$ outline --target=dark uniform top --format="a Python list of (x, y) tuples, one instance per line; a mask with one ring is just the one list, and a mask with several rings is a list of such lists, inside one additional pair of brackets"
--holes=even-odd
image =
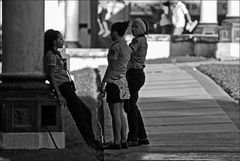
[(108, 62), (112, 61), (111, 76), (112, 77), (123, 75), (125, 75), (127, 70), (127, 65), (130, 58), (131, 50), (131, 49), (126, 43), (123, 39), (121, 39), (112, 43), (112, 44), (110, 48), (107, 56), (108, 60)]
[(45, 70), (47, 73), (47, 69), (51, 66), (54, 67), (54, 74), (55, 80), (57, 84), (57, 86), (59, 86), (64, 83), (66, 82), (70, 82), (69, 77), (67, 72), (64, 68), (64, 63), (59, 52), (59, 55), (56, 50), (56, 52), (50, 51), (49, 50), (46, 54), (44, 61), (45, 65)]
[(129, 61), (128, 68), (141, 69), (143, 69), (145, 67), (145, 63), (147, 51), (148, 46), (146, 37), (143, 35), (141, 36), (140, 36), (133, 38), (131, 43), (128, 45), (130, 46), (132, 50), (131, 57)]

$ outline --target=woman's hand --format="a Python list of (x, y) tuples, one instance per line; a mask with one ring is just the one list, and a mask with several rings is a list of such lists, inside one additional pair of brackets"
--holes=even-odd
[(106, 93), (104, 92), (105, 90), (105, 84), (106, 83), (102, 82), (99, 90), (100, 90), (100, 93)]

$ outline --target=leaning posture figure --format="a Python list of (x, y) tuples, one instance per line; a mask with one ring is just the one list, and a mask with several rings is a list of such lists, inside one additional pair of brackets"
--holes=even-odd
[(95, 140), (94, 134), (92, 130), (91, 111), (87, 107), (76, 94), (73, 82), (70, 79), (68, 72), (64, 68), (63, 64), (64, 64), (62, 57), (58, 49), (63, 47), (64, 40), (63, 39), (62, 34), (58, 31), (50, 29), (45, 32), (44, 39), (44, 65), (48, 80), (49, 80), (55, 91), (57, 98), (61, 104), (67, 103), (67, 106), (70, 111), (79, 131), (86, 142), (89, 146), (97, 150), (102, 150), (101, 143)]

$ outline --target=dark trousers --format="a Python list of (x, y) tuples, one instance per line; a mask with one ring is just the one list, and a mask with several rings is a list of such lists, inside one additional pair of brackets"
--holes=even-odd
[(66, 82), (59, 86), (59, 89), (62, 95), (65, 99), (67, 103), (67, 106), (77, 126), (77, 127), (81, 134), (84, 139), (88, 145), (91, 145), (95, 143), (96, 142), (92, 128), (91, 112), (87, 107), (76, 94), (71, 85), (69, 82)]
[(138, 93), (141, 87), (144, 85), (145, 81), (145, 75), (143, 69), (129, 69), (126, 75), (128, 83), (130, 94), (130, 99), (125, 101), (124, 104), (124, 109), (127, 114), (128, 123), (129, 129), (128, 137), (128, 141), (135, 141), (147, 138), (147, 136), (144, 125), (140, 110), (138, 108), (137, 103), (136, 105), (139, 95), (138, 97)]

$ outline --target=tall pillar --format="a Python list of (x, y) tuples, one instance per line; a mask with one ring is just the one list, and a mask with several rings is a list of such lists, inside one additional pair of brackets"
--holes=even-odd
[(197, 56), (211, 57), (215, 57), (216, 48), (218, 40), (218, 32), (219, 28), (217, 18), (217, 0), (201, 0), (200, 9), (200, 21), (194, 32), (196, 34), (193, 39), (194, 41), (194, 49), (193, 53)]
[(199, 34), (217, 34), (218, 32), (218, 27), (217, 22), (218, 24), (217, 17), (217, 0), (201, 0), (200, 11), (200, 20), (199, 24), (196, 29), (194, 33)]
[(62, 33), (64, 33), (65, 27), (65, 1), (61, 0), (62, 1), (56, 0), (45, 0), (45, 31), (49, 29), (54, 29), (60, 31)]
[(3, 0), (3, 36), (3, 53), (2, 72), (6, 75), (29, 75), (42, 76), (44, 75), (43, 68), (43, 50), (44, 24), (44, 7), (43, 0), (36, 1), (28, 1), (23, 3), (22, 1)]
[(240, 11), (239, 7), (240, 9), (239, 4), (240, 6), (240, 1), (236, 0), (228, 0), (227, 3), (227, 13), (226, 17), (229, 18), (239, 18), (240, 16), (240, 12), (238, 11)]
[(46, 77), (44, 73), (43, 61), (44, 45), (44, 0), (32, 1), (2, 0), (3, 12), (3, 43), (2, 74), (0, 74), (0, 143), (4, 149), (30, 149), (51, 148), (55, 148), (55, 147), (46, 129), (52, 131), (53, 137), (58, 147), (61, 148), (65, 147), (64, 134), (62, 131), (61, 114), (61, 110), (55, 98), (50, 85), (45, 83)]
[(80, 47), (79, 40), (79, 1), (77, 0), (69, 0), (67, 1), (66, 2), (66, 19), (65, 17), (66, 22), (65, 35), (65, 42), (68, 48), (75, 48)]
[(79, 16), (80, 21), (79, 26), (79, 39), (82, 46), (86, 48), (89, 48), (91, 44), (91, 13), (91, 1), (79, 1), (80, 12)]

